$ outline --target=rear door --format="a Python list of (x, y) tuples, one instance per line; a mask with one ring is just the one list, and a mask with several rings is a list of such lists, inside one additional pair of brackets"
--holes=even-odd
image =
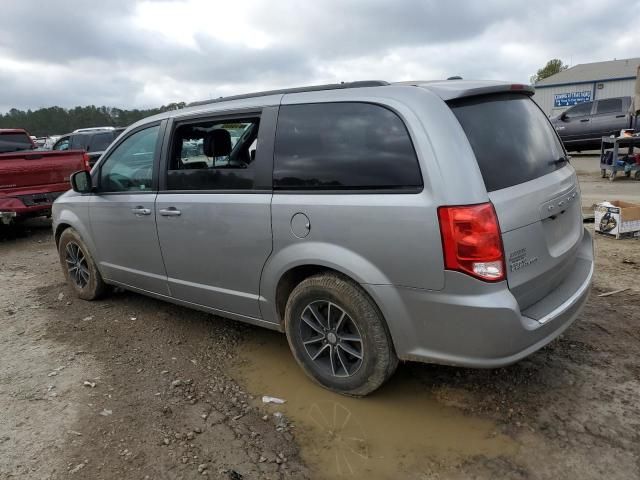
[(591, 121), (591, 125), (592, 137), (596, 137), (607, 136), (613, 134), (618, 135), (621, 129), (629, 128), (630, 121), (628, 111), (627, 113), (628, 106), (622, 97), (618, 98), (603, 99), (597, 101), (595, 111)]
[(157, 227), (171, 295), (177, 299), (245, 317), (261, 318), (259, 288), (261, 271), (272, 249), (271, 218), (271, 177), (276, 107), (195, 118), (175, 123), (167, 148), (160, 191), (156, 203)]
[(488, 193), (497, 213), (502, 234), (509, 287), (523, 309), (537, 302), (563, 281), (572, 267), (583, 233), (579, 188), (575, 171), (564, 159), (565, 154), (562, 146), (546, 116), (528, 96), (520, 94), (497, 94), (451, 102), (450, 106), (465, 131), (476, 156)]

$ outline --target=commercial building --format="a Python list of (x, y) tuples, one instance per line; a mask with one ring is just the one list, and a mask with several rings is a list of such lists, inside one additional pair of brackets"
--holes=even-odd
[(533, 98), (537, 102), (547, 115), (552, 116), (558, 115), (569, 107), (579, 103), (606, 98), (626, 96), (634, 97), (634, 90), (638, 68), (640, 64), (640, 58), (627, 59), (581, 64), (577, 65), (535, 83), (536, 92)]

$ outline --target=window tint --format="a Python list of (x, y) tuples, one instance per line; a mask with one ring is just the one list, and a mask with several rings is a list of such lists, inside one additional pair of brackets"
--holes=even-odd
[(167, 176), (167, 188), (171, 190), (210, 190), (249, 189), (253, 188), (259, 122), (258, 118), (222, 120), (219, 119), (181, 125), (177, 127), (173, 136), (169, 169)]
[(93, 134), (81, 133), (71, 135), (70, 140), (69, 148), (73, 150), (87, 150), (88, 145), (91, 138)]
[(506, 94), (478, 97), (450, 103), (452, 110), (466, 133), (476, 158), (488, 192), (497, 190), (526, 182), (552, 172), (564, 166), (564, 162), (556, 162), (565, 154), (553, 128), (544, 114), (529, 97), (519, 94)]
[(27, 134), (21, 133), (4, 133), (0, 135), (0, 153), (5, 153), (17, 151), (29, 150), (33, 148), (33, 145), (30, 138)]
[(70, 140), (68, 136), (57, 141), (53, 147), (53, 150), (60, 151), (64, 151), (69, 149), (70, 145)]
[(597, 103), (597, 114), (616, 113), (622, 113), (622, 98), (613, 98), (611, 99), (599, 100)]
[(322, 104), (287, 105), (280, 107), (275, 146), (274, 187), (281, 189), (373, 189), (423, 186), (417, 158), (407, 131), (402, 121), (395, 113), (381, 106), (363, 103), (326, 103)]
[(155, 126), (137, 132), (125, 139), (109, 156), (101, 167), (100, 178), (100, 190), (107, 192), (134, 191), (146, 191), (152, 188), (152, 175), (156, 144), (159, 130), (159, 126)]
[(105, 133), (101, 133), (93, 135), (86, 150), (93, 152), (98, 151), (103, 151), (107, 149), (107, 148), (115, 137), (113, 132), (109, 132)]
[(594, 102), (586, 102), (577, 105), (567, 110), (566, 114), (569, 118), (585, 116), (591, 114), (592, 104)]

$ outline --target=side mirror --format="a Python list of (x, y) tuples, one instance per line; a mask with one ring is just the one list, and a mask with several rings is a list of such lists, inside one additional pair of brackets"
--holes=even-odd
[(563, 112), (560, 117), (560, 120), (565, 121), (569, 118), (569, 117), (566, 112)]
[(85, 170), (81, 170), (76, 172), (71, 175), (70, 180), (72, 188), (75, 192), (82, 193), (91, 193), (93, 190), (92, 180), (91, 176), (89, 172)]

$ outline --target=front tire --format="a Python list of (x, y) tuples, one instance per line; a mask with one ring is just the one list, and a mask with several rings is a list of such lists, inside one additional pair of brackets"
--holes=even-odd
[(364, 396), (379, 388), (395, 371), (398, 361), (384, 320), (377, 307), (360, 286), (337, 274), (319, 274), (303, 280), (292, 292), (287, 303), (285, 313), (285, 327), (290, 347), (297, 362), (310, 378), (325, 388), (345, 395)]
[(78, 234), (73, 228), (67, 228), (61, 235), (58, 247), (60, 262), (68, 284), (72, 287), (78, 297), (85, 300), (93, 300), (98, 298), (106, 292), (106, 286), (87, 247)]

